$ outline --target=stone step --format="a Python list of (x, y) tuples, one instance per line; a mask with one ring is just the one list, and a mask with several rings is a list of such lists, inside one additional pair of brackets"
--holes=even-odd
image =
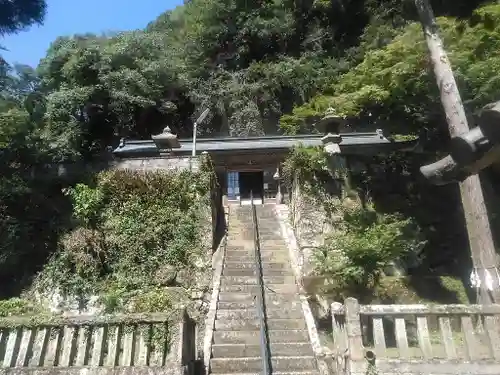
[[(282, 294), (290, 294), (295, 295), (297, 292), (297, 288), (295, 284), (265, 284), (267, 294), (271, 293)], [(255, 293), (260, 292), (260, 287), (256, 285), (221, 285), (220, 290), (222, 292)]]
[[(319, 375), (319, 372), (315, 371), (297, 371), (287, 372), (277, 371), (279, 372), (273, 371), (272, 374), (275, 375)], [(260, 372), (248, 373), (244, 373), (240, 372), (236, 374), (237, 373), (219, 374), (220, 375), (262, 375), (262, 371)]]
[(256, 308), (256, 304), (255, 300), (251, 299), (253, 300), (233, 301), (228, 302), (224, 301), (219, 301), (217, 304), (217, 309), (225, 310), (238, 309), (254, 309)]
[(262, 226), (264, 225), (259, 225), (259, 234), (272, 235), (281, 235), (282, 232), (279, 223), (275, 223), (278, 225), (270, 225)]
[[(273, 375), (318, 375), (320, 374), (316, 371), (300, 371), (286, 372), (278, 371), (280, 372), (273, 371)], [(262, 372), (247, 373), (238, 373), (218, 374), (221, 375), (262, 375)]]
[(260, 243), (260, 252), (261, 256), (264, 255), (268, 255), (273, 253), (282, 254), (286, 254), (287, 258), (289, 255), (289, 251), (286, 245), (286, 244), (281, 245), (277, 246), (268, 246), (263, 243)]
[[(268, 229), (272, 227), (279, 228), (279, 221), (277, 221), (276, 217), (258, 217), (257, 220), (257, 222), (259, 226), (259, 228), (264, 228)], [(265, 227), (264, 225), (265, 223)]]
[[(258, 233), (261, 238), (265, 237), (266, 238), (282, 238), (281, 232), (281, 228), (279, 226), (275, 228), (270, 228), (262, 229), (265, 228), (261, 225), (259, 225), (259, 228)], [(253, 231), (254, 233), (253, 227), (249, 226), (251, 227), (245, 227), (245, 229), (248, 233), (253, 235)], [(233, 233), (228, 232), (229, 236), (234, 235), (236, 239), (237, 237), (238, 239), (238, 233), (235, 232)]]
[[(241, 301), (252, 300), (255, 298), (256, 292), (261, 292), (258, 288), (255, 293), (247, 292), (232, 292), (222, 291), (219, 293), (219, 297), (218, 301), (230, 302), (233, 301)], [(270, 292), (266, 288), (265, 293), (266, 301), (273, 301), (277, 303), (287, 301), (299, 301), (298, 296), (295, 291), (290, 293), (281, 293), (279, 294)]]
[(277, 235), (281, 237), (282, 231), (281, 226), (276, 222), (266, 221), (264, 222), (260, 221), (262, 222), (258, 222), (258, 230), (259, 234), (266, 235), (272, 235), (276, 236)]
[[(237, 344), (260, 345), (260, 330), (250, 331), (220, 331), (214, 331), (214, 344)], [(270, 330), (268, 331), (270, 343), (297, 342), (308, 342), (309, 338), (308, 331), (304, 329), (305, 330)]]
[[(261, 260), (264, 262), (279, 262), (288, 263), (289, 256), (287, 251), (274, 251), (276, 252), (268, 251), (263, 251), (261, 254)], [(225, 259), (230, 262), (239, 261), (247, 263), (250, 262), (255, 262), (255, 256), (248, 254), (239, 254), (235, 252), (227, 253)]]
[[(278, 221), (274, 219), (257, 218), (257, 222), (259, 230), (268, 230), (266, 231), (273, 230), (280, 230), (280, 226)], [(229, 221), (229, 228), (232, 229), (238, 227), (242, 227), (250, 229), (253, 229), (253, 222), (251, 218), (247, 219), (240, 219)]]
[(237, 245), (227, 245), (226, 248), (226, 252), (235, 251), (249, 251), (249, 249), (253, 249), (253, 243), (251, 246)]
[[(258, 331), (260, 328), (260, 321), (256, 319), (252, 320), (241, 321), (235, 320), (215, 320), (215, 330), (238, 331)], [(305, 330), (307, 327), (304, 319), (267, 319), (267, 326), (269, 331), (276, 330)]]
[[(224, 263), (224, 269), (248, 269), (252, 270), (255, 269), (255, 261), (251, 262), (230, 261), (226, 260)], [(289, 262), (262, 262), (262, 269), (281, 270), (290, 268)]]
[(282, 236), (280, 231), (278, 230), (266, 231), (262, 231), (260, 228), (258, 232), (260, 240), (266, 239), (270, 239), (277, 240), (282, 239)]
[(258, 216), (257, 221), (259, 228), (264, 228), (268, 230), (271, 229), (279, 229), (279, 222), (275, 219), (277, 218), (259, 217)]
[(270, 298), (269, 295), (265, 295), (265, 301), (266, 309), (276, 308), (277, 309), (297, 309), (301, 311), (302, 311), (302, 303), (298, 297), (290, 299), (285, 299), (279, 300), (281, 299)]
[[(286, 247), (282, 247), (274, 249), (275, 248), (267, 248), (261, 247), (260, 252), (260, 256), (263, 257), (277, 255), (288, 256), (289, 252)], [(226, 251), (226, 260), (229, 257), (233, 257), (233, 258), (237, 256), (241, 257), (245, 257), (245, 256), (249, 257), (253, 260), (255, 256), (255, 251), (253, 248), (250, 250), (238, 250)]]
[[(256, 277), (257, 273), (256, 271), (252, 269), (230, 268), (224, 268), (222, 275), (225, 276), (251, 276)], [(291, 269), (269, 269), (263, 268), (262, 272), (264, 276), (293, 276), (293, 273)]]
[[(255, 241), (254, 242), (254, 238), (253, 234), (250, 234), (240, 233), (237, 238), (228, 238), (228, 244), (233, 245), (243, 246), (247, 249), (249, 250), (253, 250)], [(238, 249), (235, 250), (238, 251)]]
[[(219, 374), (226, 373), (257, 372), (261, 371), (262, 367), (262, 362), (261, 358), (251, 357), (249, 358), (212, 358), (210, 364), (211, 372)], [(279, 371), (307, 370), (312, 371), (316, 370), (316, 362), (313, 356), (302, 357), (298, 356), (284, 356), (280, 357), (272, 357), (271, 362), (272, 370)]]
[[(274, 246), (270, 247), (272, 246), (263, 247), (261, 242), (261, 247), (260, 252), (263, 256), (263, 254), (272, 253), (278, 253), (282, 252), (288, 254), (288, 249), (285, 244), (282, 246), (276, 247)], [(254, 256), (255, 254), (255, 250), (253, 244), (252, 246), (246, 249), (235, 249), (226, 251), (226, 255), (229, 254), (247, 255), (251, 255)]]
[[(283, 254), (275, 254), (271, 255), (261, 256), (262, 263), (271, 263), (269, 262), (278, 263), (282, 263), (284, 268), (290, 267), (290, 259), (288, 254), (281, 253)], [(230, 262), (239, 262), (244, 263), (255, 262), (254, 256), (246, 255), (241, 256), (233, 255), (226, 256), (226, 260)]]
[[(257, 276), (221, 276), (221, 285), (258, 285), (258, 280)], [(264, 276), (263, 278), (264, 284), (295, 284), (295, 276)]]
[[(218, 309), (216, 313), (216, 319), (236, 319), (241, 320), (258, 319), (258, 311), (255, 307), (255, 309)], [(293, 309), (287, 310), (279, 308), (266, 308), (266, 317), (270, 319), (278, 319), (276, 318), (291, 319), (295, 318), (298, 319), (303, 319), (303, 312), (301, 308), (298, 307)]]
[[(261, 256), (261, 261), (264, 262), (281, 262), (286, 265), (290, 264), (289, 263), (289, 258), (288, 254), (275, 254), (271, 255)], [(235, 261), (246, 262), (244, 263), (251, 262), (255, 262), (255, 259), (253, 255), (252, 256), (248, 255), (234, 255), (230, 254), (226, 256), (226, 260), (233, 262)]]
[[(257, 304), (256, 299), (252, 298), (253, 299), (249, 299), (238, 301), (218, 301), (217, 308), (222, 310), (249, 309), (251, 310), (256, 309)], [(295, 301), (291, 301), (285, 300), (281, 301), (271, 300), (272, 301), (266, 300), (265, 305), (266, 309), (273, 308), (288, 310), (293, 309), (302, 308), (301, 302), (297, 300)]]
[[(224, 267), (226, 269), (249, 269), (253, 270), (255, 267), (255, 262), (248, 262), (230, 261), (226, 261)], [(286, 269), (290, 268), (288, 263), (278, 262), (262, 262), (262, 268), (265, 269), (275, 269), (277, 270), (282, 269)]]
[[(212, 354), (214, 358), (230, 358), (253, 357), (261, 357), (261, 345), (229, 344), (224, 344), (222, 345), (212, 345)], [(314, 356), (310, 342), (303, 342), (301, 343), (276, 343), (270, 344), (270, 352), (271, 356)]]
[[(253, 239), (254, 233), (255, 232), (253, 226), (250, 224), (244, 224), (240, 225), (234, 226), (229, 227), (227, 232), (228, 238), (235, 239), (240, 239), (244, 237), (249, 239)], [(259, 236), (263, 236), (277, 238), (282, 238), (282, 234), (280, 226), (270, 228), (266, 230), (262, 230), (263, 226), (259, 226)]]
[[(263, 264), (270, 263), (280, 263), (284, 265), (283, 267), (287, 267), (289, 263), (289, 252), (284, 250), (265, 250), (261, 251), (260, 256), (261, 260)], [(225, 257), (226, 263), (233, 263), (237, 262), (246, 263), (251, 263), (255, 266), (255, 253), (251, 252), (228, 252)]]
[(260, 229), (259, 234), (259, 239), (262, 240), (283, 240), (283, 237), (280, 229), (278, 230), (274, 230), (274, 229), (271, 231), (262, 232)]
[(282, 239), (260, 239), (260, 246), (261, 250), (265, 250), (270, 249), (268, 250), (275, 249), (287, 249), (287, 245), (285, 241)]
[(260, 217), (261, 216), (275, 216), (276, 206), (276, 204), (269, 204), (267, 205), (257, 205), (255, 206), (257, 215)]
[(276, 213), (275, 215), (274, 210), (267, 211), (265, 210), (261, 210), (257, 209), (256, 211), (258, 220), (274, 221), (278, 220), (276, 218)]

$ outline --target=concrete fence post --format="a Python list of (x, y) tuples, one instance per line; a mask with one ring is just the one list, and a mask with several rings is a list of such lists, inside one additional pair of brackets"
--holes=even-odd
[(357, 299), (348, 297), (344, 303), (345, 307), (345, 311), (346, 321), (345, 320), (349, 352), (349, 356), (351, 361), (359, 361), (363, 360), (364, 356), (362, 338), (362, 334), (360, 316), (360, 308)]

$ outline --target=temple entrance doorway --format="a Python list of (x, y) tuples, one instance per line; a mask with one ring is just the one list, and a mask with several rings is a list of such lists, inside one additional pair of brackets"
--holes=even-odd
[(239, 172), (239, 180), (241, 200), (249, 200), (251, 196), (251, 193), (253, 193), (254, 200), (258, 201), (262, 201), (264, 194), (263, 175), (263, 171), (247, 171), (243, 172)]
[(230, 171), (227, 175), (227, 194), (229, 200), (238, 200), (243, 203), (249, 203), (251, 194), (253, 192), (254, 202), (262, 205), (264, 196), (264, 178), (263, 171)]

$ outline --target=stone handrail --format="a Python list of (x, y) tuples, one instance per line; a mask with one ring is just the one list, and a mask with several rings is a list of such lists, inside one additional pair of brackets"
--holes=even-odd
[(355, 298), (347, 298), (344, 304), (333, 303), (331, 307), (334, 345), (337, 358), (344, 358), (352, 374), (363, 373), (369, 366), (376, 367), (380, 374), (391, 373), (399, 368), (408, 374), (419, 373), (462, 374), (468, 373), (495, 374), (500, 373), (500, 305), (410, 305), (360, 305)]
[(126, 372), (128, 367), (149, 369), (158, 368), (173, 374), (192, 372), (195, 356), (195, 327), (185, 310), (177, 310), (172, 313), (134, 314), (91, 316), (82, 315), (66, 317), (62, 316), (34, 317), (9, 317), (0, 319), (0, 373), (33, 371), (61, 371), (66, 374), (73, 371), (78, 372), (83, 368), (89, 368), (104, 373), (119, 368)]

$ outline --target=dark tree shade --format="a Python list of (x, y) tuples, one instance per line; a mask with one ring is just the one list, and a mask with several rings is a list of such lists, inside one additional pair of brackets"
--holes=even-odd
[(17, 32), (35, 23), (41, 24), (46, 14), (46, 0), (0, 0), (0, 35)]

